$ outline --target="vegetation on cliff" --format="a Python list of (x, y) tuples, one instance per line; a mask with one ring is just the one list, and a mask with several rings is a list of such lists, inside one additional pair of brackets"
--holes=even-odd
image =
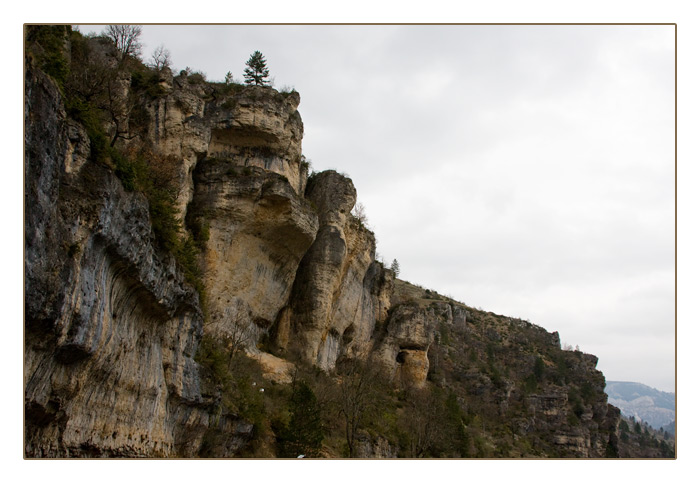
[[(198, 253), (194, 237), (184, 231), (175, 206), (179, 180), (175, 164), (178, 160), (160, 154), (143, 137), (145, 127), (151, 120), (143, 104), (145, 100), (162, 96), (163, 92), (159, 83), (162, 70), (166, 64), (156, 62), (156, 67), (150, 68), (140, 60), (139, 29), (125, 25), (109, 26), (104, 36), (89, 38), (67, 26), (28, 25), (27, 30), (27, 53), (35, 57), (45, 72), (55, 79), (62, 91), (67, 115), (81, 124), (89, 135), (91, 160), (111, 168), (122, 182), (126, 190), (143, 193), (147, 198), (153, 231), (158, 244), (177, 259), (189, 282), (195, 286), (203, 298), (204, 292), (197, 257)], [(118, 140), (135, 141), (128, 144), (117, 144)]]
[[(309, 165), (301, 154), (302, 127), (296, 92), (279, 93), (268, 87), (206, 82), (204, 75), (186, 70), (174, 80), (165, 60), (144, 64), (133, 41), (138, 30), (115, 30), (113, 36), (86, 37), (66, 26), (27, 26), (27, 63), (52, 77), (61, 97), (52, 110), (29, 112), (30, 127), (55, 123), (58, 139), (41, 140), (66, 149), (29, 150), (25, 161), (31, 185), (46, 162), (54, 163), (57, 178), (31, 191), (32, 210), (51, 209), (44, 192), (58, 192), (53, 224), (26, 243), (30, 256), (38, 259), (59, 229), (76, 237), (69, 247), (52, 255), (68, 268), (50, 270), (25, 264), (29, 280), (58, 279), (58, 273), (77, 274), (60, 288), (73, 305), (55, 303), (50, 314), (28, 309), (27, 366), (27, 453), (34, 456), (367, 457), (452, 458), (491, 457), (614, 457), (643, 455), (668, 457), (674, 453), (671, 441), (619, 424), (619, 411), (608, 405), (595, 355), (561, 349), (558, 335), (525, 321), (476, 309), (400, 279), (397, 260), (388, 269), (375, 260), (375, 241), (350, 179), (331, 170), (308, 177)], [(86, 158), (75, 173), (61, 164), (80, 148), (81, 131), (87, 139)], [(267, 74), (262, 55), (251, 66), (263, 82)], [(185, 296), (188, 284), (199, 290), (199, 307)], [(95, 314), (80, 318), (89, 297), (94, 297)], [(155, 429), (141, 431), (140, 424), (156, 413)], [(167, 261), (174, 258), (186, 283), (181, 283)], [(64, 108), (67, 121), (53, 119)], [(140, 419), (128, 412), (138, 404)], [(44, 85), (32, 78), (29, 86)]]

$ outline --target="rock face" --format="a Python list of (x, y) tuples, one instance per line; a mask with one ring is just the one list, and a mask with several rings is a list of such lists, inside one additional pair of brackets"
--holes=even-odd
[[(326, 171), (312, 178), (305, 193), (319, 214), (319, 229), (316, 238), (301, 262), (295, 281), (289, 305), (281, 315), (277, 328), (277, 340), (281, 350), (291, 349), (299, 352), (303, 360), (327, 370), (332, 369), (340, 356), (366, 356), (376, 321), (385, 318), (393, 280), (388, 271), (374, 260), (375, 244), (373, 235), (350, 213), (356, 201), (356, 193), (351, 180), (333, 171)], [(295, 347), (290, 347), (290, 339), (297, 341)]]
[(190, 216), (200, 225), (208, 227), (209, 237), (204, 246), (204, 282), (208, 296), (209, 330), (230, 334), (237, 331), (244, 331), (250, 335), (247, 345), (254, 347), (263, 332), (270, 328), (278, 313), (289, 297), (299, 263), (314, 239), (318, 226), (316, 214), (308, 203), (297, 195), (283, 176), (257, 168), (245, 168), (245, 172), (225, 161), (205, 160), (198, 164), (194, 175), (195, 195), (189, 211)]
[[(175, 168), (175, 217), (181, 247), (189, 247), (202, 276), (195, 277), (177, 252), (163, 244), (154, 225), (153, 203), (147, 190), (128, 189), (116, 160), (100, 160), (93, 132), (67, 114), (58, 85), (28, 61), (25, 82), (25, 456), (30, 457), (229, 457), (239, 455), (261, 431), (252, 396), (237, 407), (230, 400), (251, 392), (260, 399), (265, 388), (247, 383), (226, 393), (214, 367), (235, 373), (231, 359), (206, 362), (208, 342), (217, 341), (232, 353), (240, 349), (257, 362), (268, 389), (291, 384), (302, 364), (338, 383), (337, 365), (356, 359), (385, 385), (387, 400), (439, 389), (449, 393), (451, 434), (463, 446), (434, 449), (448, 455), (549, 456), (601, 457), (615, 452), (619, 411), (608, 405), (594, 355), (561, 351), (558, 335), (520, 320), (484, 312), (399, 280), (375, 258), (375, 237), (352, 212), (358, 194), (350, 179), (332, 170), (310, 175), (300, 149), (303, 132), (298, 93), (282, 94), (270, 88), (207, 84), (193, 74), (175, 76), (164, 68), (146, 91), (133, 87), (143, 81), (120, 72), (116, 120), (106, 122), (105, 131), (113, 134), (128, 126), (132, 130), (115, 145), (123, 152), (152, 152), (154, 164), (166, 158)], [(375, 428), (354, 428), (359, 456), (385, 458), (399, 456), (405, 434), (377, 434)], [(377, 408), (382, 429), (397, 428), (396, 419), (407, 411), (399, 400)], [(127, 115), (139, 111), (142, 122), (137, 127)], [(488, 422), (493, 441), (483, 437)], [(478, 427), (469, 437), (467, 424)]]
[(362, 434), (358, 440), (358, 458), (362, 458), (365, 459), (370, 458), (389, 459), (398, 457), (398, 452), (386, 439), (380, 436), (373, 439), (368, 435)]
[(285, 176), (296, 194), (303, 194), (309, 168), (302, 162), (301, 145), (303, 134), (303, 124), (297, 109), (301, 97), (296, 92), (286, 95), (268, 88), (253, 86), (244, 89), (221, 94), (213, 91), (211, 87), (192, 76), (182, 74), (174, 78), (168, 68), (160, 73), (160, 88), (164, 94), (153, 99), (147, 99), (145, 105), (150, 121), (147, 128), (147, 136), (160, 153), (180, 159), (180, 180), (181, 186), (178, 203), (181, 220), (185, 217), (187, 206), (194, 194), (193, 172), (199, 161), (205, 158), (226, 159), (231, 166), (256, 167)]
[(587, 377), (585, 384), (588, 389), (588, 394), (582, 397), (580, 393), (572, 391), (565, 386), (550, 386), (538, 393), (527, 397), (528, 412), (531, 417), (532, 429), (552, 432), (553, 442), (563, 454), (586, 458), (591, 457), (600, 458), (606, 456), (609, 447), (617, 447), (616, 426), (619, 419), (619, 410), (608, 404), (605, 397), (596, 396), (603, 390), (602, 386), (597, 388), (586, 385), (592, 380), (601, 380), (601, 373), (595, 370), (597, 358), (589, 354), (575, 353), (570, 361), (575, 361), (574, 374), (593, 374), (595, 378)]
[[(185, 281), (173, 259), (155, 250), (146, 201), (142, 195), (126, 192), (111, 171), (88, 160), (87, 136), (81, 128), (66, 119), (56, 87), (42, 74), (29, 69), (26, 76), (25, 201), (27, 212), (25, 223), (25, 418), (26, 430), (25, 451), (28, 456), (195, 456), (200, 442), (212, 419), (200, 395), (198, 366), (193, 359), (202, 331), (202, 315), (196, 292)], [(251, 431), (244, 426), (230, 434), (232, 444), (242, 444)], [(224, 417), (216, 423), (237, 426), (237, 422)]]
[(261, 339), (273, 335), (277, 341), (301, 338), (306, 360), (330, 370), (338, 357), (365, 355), (376, 320), (386, 316), (393, 278), (374, 258), (374, 236), (349, 215), (356, 197), (352, 181), (334, 172), (321, 173), (306, 191), (307, 168), (301, 161), (302, 122), (297, 110), (299, 95), (282, 95), (271, 89), (252, 87), (222, 99), (205, 100), (207, 87), (165, 75), (160, 84), (166, 94), (144, 104), (150, 111), (147, 137), (159, 153), (179, 160), (178, 216), (187, 228), (205, 230), (209, 236), (200, 238), (203, 282), (207, 297), (204, 307), (173, 257), (157, 246), (149, 217), (148, 201), (142, 194), (126, 191), (111, 169), (92, 160), (91, 141), (84, 128), (66, 116), (59, 92), (51, 80), (30, 66), (26, 78), (25, 235), (26, 348), (25, 361), (26, 455), (37, 456), (196, 456), (213, 432), (232, 455), (251, 437), (252, 425), (232, 415), (217, 415), (211, 395), (202, 396), (200, 368), (194, 359), (202, 335), (243, 338), (247, 349), (277, 383), (289, 383), (294, 365), (257, 349)]
[(204, 285), (208, 296), (206, 310), (211, 320), (205, 330), (219, 335), (242, 338), (252, 350), (275, 320), (280, 309), (287, 302), (299, 263), (316, 236), (318, 221), (316, 213), (303, 197), (308, 169), (301, 156), (303, 125), (297, 109), (300, 100), (299, 93), (282, 94), (272, 89), (255, 86), (220, 92), (186, 74), (175, 77), (167, 69), (162, 72), (161, 86), (166, 94), (148, 102), (149, 116), (148, 138), (159, 152), (181, 159), (178, 204), (181, 222), (207, 231), (208, 239), (203, 242), (203, 261)]
[(403, 387), (422, 387), (426, 381), (429, 367), (428, 350), (433, 341), (437, 322), (433, 312), (414, 305), (399, 305), (393, 311), (386, 325), (386, 332), (377, 352), (382, 363), (393, 375), (394, 380)]
[(284, 95), (265, 87), (252, 86), (239, 93), (211, 103), (207, 105), (207, 125), (211, 126), (211, 133), (208, 151), (208, 156), (230, 159), (237, 166), (255, 166), (285, 176), (297, 194), (303, 194), (307, 176), (306, 169), (301, 166), (301, 143), (303, 135), (303, 125), (297, 109), (301, 97), (295, 92), (288, 95)]

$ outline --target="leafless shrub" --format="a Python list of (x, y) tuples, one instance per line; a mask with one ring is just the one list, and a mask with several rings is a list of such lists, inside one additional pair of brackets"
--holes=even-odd
[(171, 64), (171, 55), (169, 50), (165, 48), (163, 44), (160, 44), (154, 51), (152, 55), (150, 64), (153, 68), (159, 72), (165, 68), (170, 68)]
[(361, 226), (366, 227), (368, 226), (368, 220), (365, 207), (361, 202), (357, 202), (351, 212), (351, 215)]
[(113, 41), (118, 52), (120, 63), (130, 57), (140, 57), (142, 49), (142, 45), (139, 39), (143, 28), (139, 25), (108, 25), (104, 31), (104, 35)]

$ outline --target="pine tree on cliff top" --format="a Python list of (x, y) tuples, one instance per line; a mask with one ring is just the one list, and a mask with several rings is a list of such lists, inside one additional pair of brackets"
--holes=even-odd
[(267, 78), (269, 75), (269, 71), (266, 66), (266, 60), (260, 51), (255, 51), (246, 63), (247, 67), (244, 71), (245, 84), (253, 84), (263, 86), (269, 85)]
[(398, 276), (400, 272), (400, 267), (399, 262), (395, 259), (394, 259), (391, 265), (391, 270), (393, 273), (394, 277), (398, 277)]

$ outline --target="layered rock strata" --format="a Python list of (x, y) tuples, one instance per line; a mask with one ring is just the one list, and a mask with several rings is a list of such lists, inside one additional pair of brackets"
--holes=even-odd
[(301, 153), (301, 143), (303, 135), (303, 124), (297, 109), (300, 100), (299, 93), (282, 94), (269, 88), (253, 86), (240, 90), (231, 89), (227, 92), (220, 92), (184, 73), (175, 78), (167, 68), (161, 71), (159, 86), (162, 94), (154, 98), (144, 98), (144, 105), (150, 120), (147, 129), (147, 137), (160, 153), (180, 159), (180, 191), (178, 197), (178, 204), (181, 220), (185, 217), (187, 206), (194, 196), (194, 184), (192, 175), (198, 162), (206, 158), (226, 159), (232, 166), (256, 167), (285, 176), (296, 194), (303, 195), (309, 168), (303, 161)]
[(196, 291), (188, 285), (173, 259), (156, 249), (144, 195), (126, 192), (112, 171), (87, 159), (89, 152), (87, 136), (81, 127), (67, 120), (55, 85), (39, 72), (28, 69), (25, 86), (25, 209), (25, 454), (29, 456), (195, 456), (205, 432), (215, 424), (237, 429), (228, 434), (232, 448), (244, 444), (252, 428), (244, 422), (227, 417), (214, 420), (200, 393), (200, 374), (194, 357), (202, 331), (202, 315)]

